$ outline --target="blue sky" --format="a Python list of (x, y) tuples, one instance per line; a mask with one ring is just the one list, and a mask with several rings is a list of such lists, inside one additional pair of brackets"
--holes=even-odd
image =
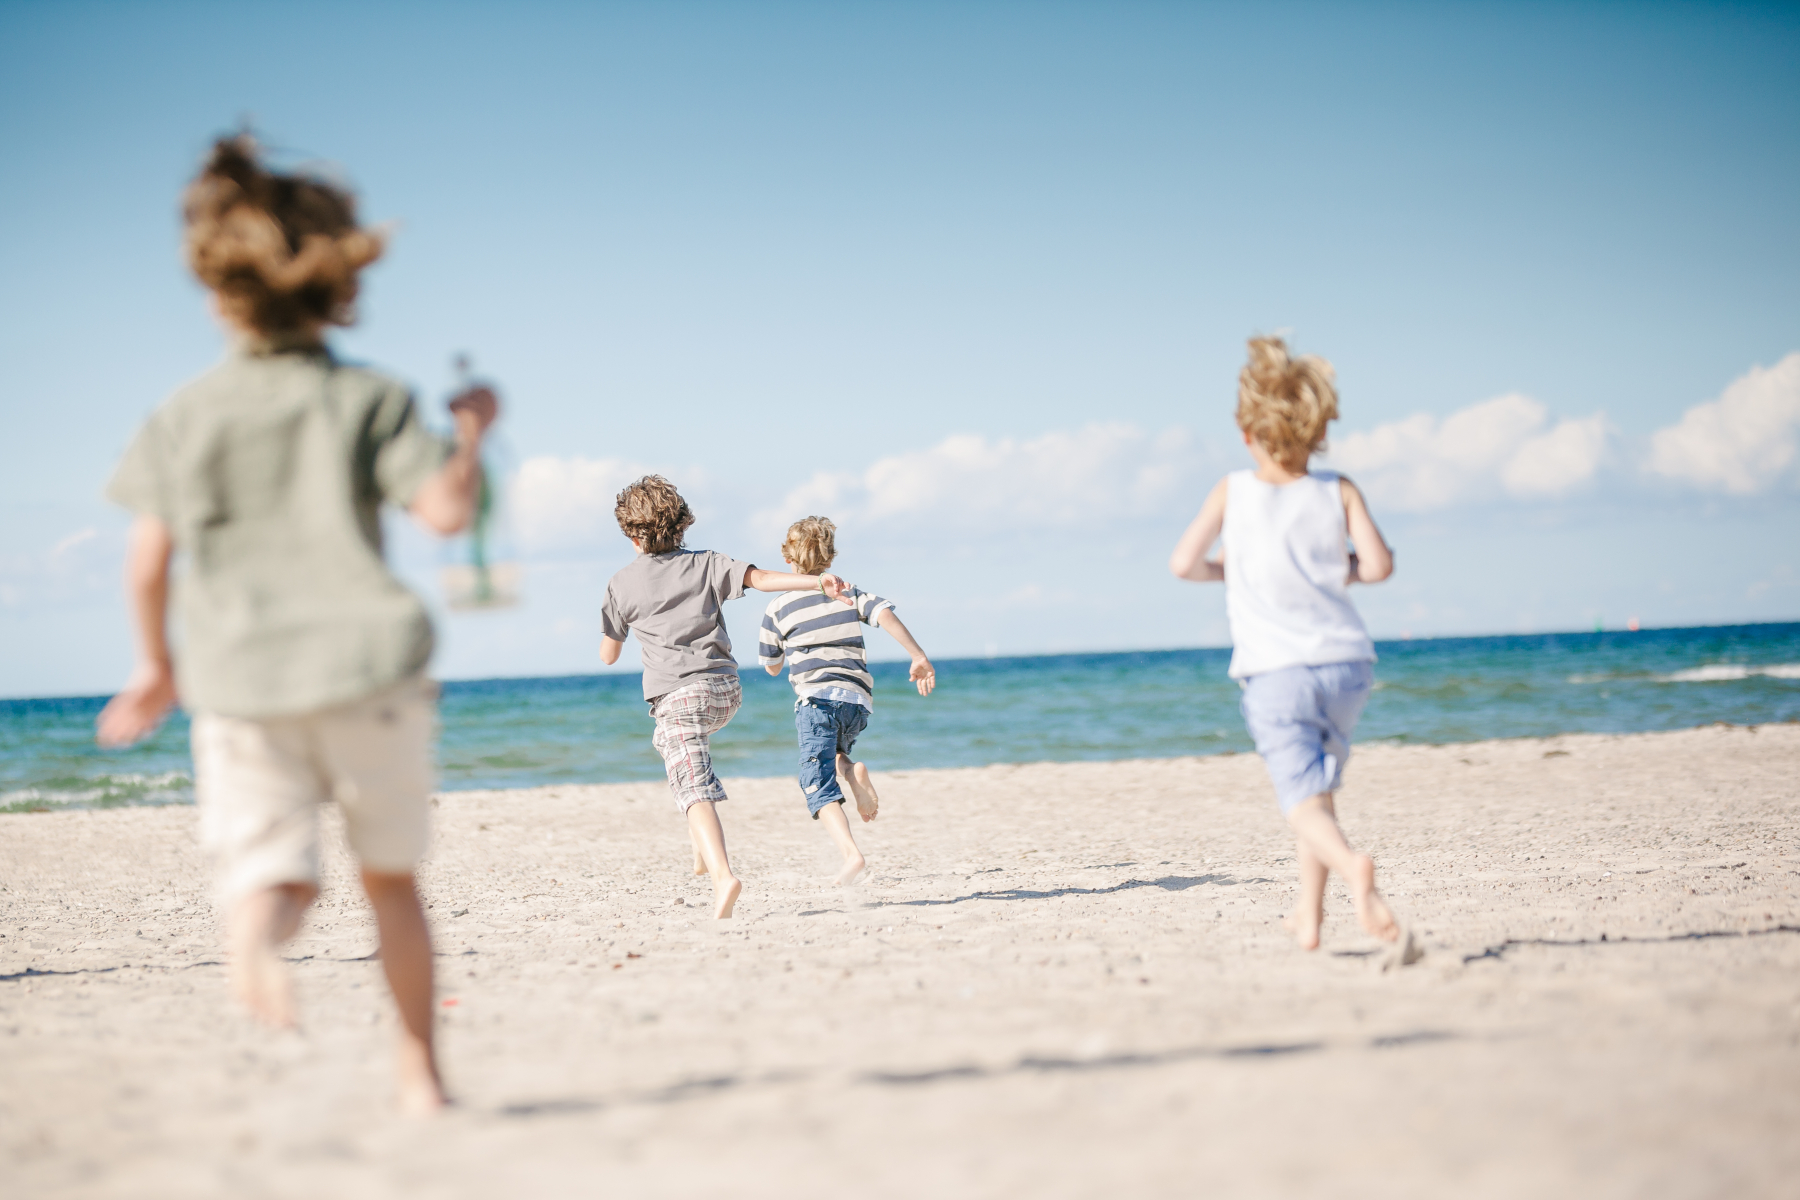
[[(596, 671), (600, 590), (630, 552), (609, 523), (610, 493), (636, 470), (661, 469), (690, 492), (702, 517), (689, 542), (767, 563), (785, 522), (814, 510), (839, 519), (844, 573), (895, 600), (938, 656), (1225, 643), (1222, 595), (1167, 578), (1167, 549), (1219, 472), (1242, 464), (1229, 414), (1245, 336), (1278, 329), (1337, 364), (1344, 403), (1331, 461), (1363, 481), (1398, 552), (1398, 576), (1358, 598), (1378, 636), (1800, 618), (1800, 220), (1800, 12), (1791, 6), (1508, 4), (44, 4), (0, 2), (0, 346), (9, 370), (0, 466), (0, 695), (108, 691), (130, 665), (117, 578), (125, 519), (98, 498), (112, 463), (147, 411), (218, 357), (221, 342), (179, 261), (175, 198), (212, 136), (248, 117), (288, 162), (327, 162), (357, 184), (367, 217), (400, 223), (341, 349), (406, 377), (435, 410), (459, 349), (504, 388), (511, 542), (526, 563), (525, 604), (509, 613), (445, 617), (439, 671), (448, 676)], [(399, 522), (394, 561), (434, 602), (441, 550)], [(732, 617), (743, 650), (759, 606), (745, 600)]]

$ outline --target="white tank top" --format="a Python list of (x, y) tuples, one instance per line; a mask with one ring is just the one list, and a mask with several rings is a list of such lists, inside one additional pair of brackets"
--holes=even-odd
[(1227, 504), (1222, 534), (1227, 590), (1227, 612), (1234, 648), (1228, 675), (1240, 679), (1284, 667), (1370, 661), (1376, 658), (1371, 638), (1347, 594), (1348, 552), (1346, 516), (1337, 473), (1318, 471), (1284, 485), (1268, 484), (1246, 470), (1229, 474)]

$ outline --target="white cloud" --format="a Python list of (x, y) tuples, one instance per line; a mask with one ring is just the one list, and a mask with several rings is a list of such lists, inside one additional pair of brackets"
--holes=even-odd
[(62, 538), (55, 546), (51, 553), (52, 559), (58, 559), (86, 543), (99, 538), (99, 529), (90, 526)]
[(820, 472), (788, 494), (778, 507), (756, 514), (758, 532), (773, 535), (799, 516), (824, 514), (841, 525), (898, 525), (919, 533), (962, 528), (988, 533), (1101, 528), (1124, 517), (1168, 516), (1169, 504), (1186, 490), (1196, 500), (1212, 477), (1205, 468), (1216, 466), (1185, 429), (1151, 434), (1127, 424), (1099, 424), (1072, 431), (1055, 431), (1028, 439), (954, 435), (925, 450), (880, 458), (860, 472)]
[(1800, 352), (1794, 352), (1769, 368), (1755, 367), (1728, 386), (1718, 399), (1689, 408), (1678, 423), (1653, 434), (1647, 467), (1651, 473), (1742, 496), (1772, 486), (1795, 462), (1800, 446)]
[(1592, 479), (1598, 471), (1607, 449), (1610, 428), (1602, 413), (1584, 419), (1564, 419), (1548, 431), (1527, 439), (1500, 469), (1500, 482), (1509, 494), (1521, 497), (1554, 497), (1564, 495)]
[(630, 482), (651, 471), (645, 465), (620, 459), (561, 458), (553, 456), (538, 456), (525, 460), (511, 482), (509, 501), (510, 515), (524, 549), (531, 553), (594, 545), (609, 534), (618, 534), (612, 511), (617, 493)]
[(48, 603), (60, 604), (116, 592), (119, 585), (118, 564), (124, 549), (124, 535), (118, 531), (105, 533), (90, 525), (59, 538), (48, 550), (0, 557), (0, 608), (25, 609)]
[(1551, 423), (1546, 406), (1528, 396), (1508, 394), (1464, 408), (1442, 419), (1424, 413), (1335, 439), (1328, 459), (1331, 465), (1354, 477), (1376, 505), (1407, 511), (1426, 511), (1503, 494), (1521, 498), (1551, 498), (1565, 495), (1594, 479), (1609, 447), (1610, 428), (1603, 414)]
[[(882, 526), (897, 533), (965, 542), (975, 535), (1102, 531), (1124, 520), (1176, 520), (1223, 471), (1249, 464), (1211, 452), (1181, 427), (1154, 434), (1127, 423), (1102, 423), (1025, 438), (954, 434), (926, 449), (878, 458), (860, 470), (820, 471), (788, 492), (777, 505), (752, 513), (741, 494), (707, 506), (705, 473), (690, 467), (673, 475), (694, 503), (731, 519), (745, 515), (752, 538), (776, 536), (796, 517), (825, 514), (847, 528)], [(1563, 498), (1595, 482), (1619, 441), (1605, 414), (1556, 419), (1539, 400), (1512, 392), (1440, 416), (1424, 413), (1335, 438), (1326, 463), (1353, 476), (1380, 510), (1422, 512), (1499, 499), (1544, 500)], [(1763, 489), (1800, 461), (1800, 352), (1769, 368), (1755, 369), (1651, 439), (1650, 472), (1739, 495)], [(511, 482), (511, 522), (528, 554), (606, 546), (616, 533), (611, 511), (617, 490), (656, 467), (625, 459), (540, 456), (527, 460)]]

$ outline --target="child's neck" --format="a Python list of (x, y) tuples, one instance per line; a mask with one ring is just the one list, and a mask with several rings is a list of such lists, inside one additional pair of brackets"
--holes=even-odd
[(1278, 486), (1287, 484), (1306, 477), (1307, 472), (1304, 468), (1297, 472), (1290, 470), (1277, 461), (1260, 446), (1251, 442), (1250, 449), (1256, 464), (1255, 477), (1262, 482)]

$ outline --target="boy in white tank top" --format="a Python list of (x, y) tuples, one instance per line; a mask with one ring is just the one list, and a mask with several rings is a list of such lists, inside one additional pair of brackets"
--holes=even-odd
[[(1333, 472), (1308, 472), (1309, 457), (1324, 448), (1327, 424), (1338, 416), (1333, 367), (1318, 356), (1291, 357), (1281, 338), (1252, 338), (1249, 361), (1240, 375), (1236, 419), (1257, 469), (1235, 472), (1217, 484), (1170, 557), (1175, 576), (1197, 582), (1225, 582), (1234, 650), (1228, 673), (1243, 686), (1242, 712), (1274, 785), (1279, 806), (1298, 836), (1300, 897), (1289, 923), (1304, 950), (1319, 946), (1326, 875), (1336, 869), (1349, 885), (1363, 929), (1384, 941), (1397, 942), (1402, 964), (1418, 956), (1375, 886), (1373, 860), (1349, 847), (1336, 818), (1334, 797), (1350, 752), (1349, 739), (1372, 687), (1373, 644), (1346, 591), (1351, 582), (1375, 583), (1391, 575), (1394, 560), (1355, 484)], [(1222, 536), (1220, 559), (1205, 557)]]

